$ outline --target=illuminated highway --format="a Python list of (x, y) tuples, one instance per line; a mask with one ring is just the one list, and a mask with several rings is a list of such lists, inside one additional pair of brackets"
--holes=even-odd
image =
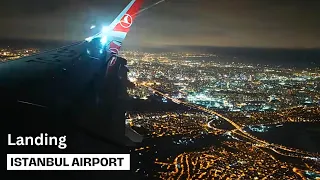
[[(226, 117), (221, 114), (209, 109), (193, 104), (176, 99), (171, 97), (166, 94), (155, 89), (143, 83), (142, 85), (148, 88), (155, 93), (156, 93), (166, 98), (171, 100), (176, 103), (185, 105), (186, 106), (200, 110), (207, 113), (215, 115), (219, 117), (228, 122), (236, 128), (237, 129), (230, 131), (233, 132), (238, 131), (242, 133), (237, 135), (240, 135), (245, 138), (249, 139), (254, 142), (259, 144), (259, 146), (267, 148), (272, 150), (273, 151), (282, 155), (293, 157), (306, 158), (311, 158), (318, 155), (307, 152), (302, 151), (297, 149), (289, 148), (284, 146), (278, 145), (261, 140), (253, 136), (242, 129), (243, 127), (240, 126), (234, 122), (230, 119)], [(291, 152), (288, 154), (281, 153), (275, 149), (282, 149), (280, 150)], [(208, 127), (212, 128), (212, 125)], [(293, 153), (298, 153), (296, 154), (291, 154)]]

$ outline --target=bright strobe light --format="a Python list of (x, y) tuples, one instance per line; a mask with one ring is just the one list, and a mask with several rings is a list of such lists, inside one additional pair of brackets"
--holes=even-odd
[[(105, 45), (106, 44), (108, 40), (107, 35), (110, 30), (109, 26), (103, 26), (99, 36), (103, 35), (102, 36), (100, 41), (102, 45)], [(94, 37), (97, 37), (97, 35), (96, 35), (89, 37), (85, 39), (86, 41), (91, 42)], [(95, 28), (95, 26), (91, 26), (90, 30), (91, 29)]]
[(102, 45), (105, 45), (107, 42), (108, 41), (107, 36), (102, 36), (100, 42)]
[(102, 29), (102, 33), (104, 33), (104, 34), (109, 32), (110, 30), (109, 26), (103, 26)]

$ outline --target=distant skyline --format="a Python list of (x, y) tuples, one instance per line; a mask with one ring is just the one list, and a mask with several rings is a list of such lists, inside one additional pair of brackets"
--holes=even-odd
[[(233, 0), (166, 0), (166, 1), (142, 13), (136, 20), (124, 43), (124, 47), (164, 47), (169, 45), (186, 46), (208, 46), (286, 48), (320, 48), (320, 1), (312, 0), (243, 0), (239, 1)], [(48, 0), (44, 1), (38, 0), (5, 0), (0, 7), (0, 38), (30, 39), (68, 41), (80, 40), (89, 35), (89, 29), (92, 24), (98, 25), (108, 25), (131, 0)], [(159, 0), (145, 0), (144, 7), (149, 6)]]

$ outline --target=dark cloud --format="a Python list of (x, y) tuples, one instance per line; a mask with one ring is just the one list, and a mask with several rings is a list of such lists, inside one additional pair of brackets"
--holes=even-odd
[(66, 6), (69, 6), (70, 1), (68, 0), (57, 0), (53, 1), (37, 0), (27, 0), (23, 1), (19, 0), (3, 0), (1, 4), (0, 11), (2, 17), (21, 17), (25, 16), (28, 17), (38, 15), (54, 13), (60, 10)]
[[(146, 46), (153, 45), (157, 46), (168, 45), (245, 46), (260, 47), (286, 47), (290, 48), (301, 47), (311, 48), (320, 46), (320, 1), (314, 0), (168, 0), (151, 9), (143, 12), (137, 19), (125, 43), (129, 45)], [(13, 0), (2, 0), (2, 6), (0, 6), (0, 20), (1, 26), (0, 37), (9, 37), (43, 39), (72, 40), (84, 38), (87, 34), (88, 27), (93, 23), (99, 25), (110, 23), (130, 0)], [(158, 0), (145, 0), (145, 8)]]

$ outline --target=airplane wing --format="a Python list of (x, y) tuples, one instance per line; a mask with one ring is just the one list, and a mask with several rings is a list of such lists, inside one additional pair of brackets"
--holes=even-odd
[(74, 89), (83, 89), (82, 86), (91, 81), (95, 74), (99, 72), (101, 67), (108, 61), (111, 65), (115, 64), (115, 60), (114, 56), (118, 55), (124, 39), (129, 31), (135, 17), (141, 7), (143, 0), (132, 0), (127, 6), (108, 27), (104, 27), (101, 32), (91, 37), (87, 38), (87, 41), (83, 41), (67, 46), (12, 61), (8, 61), (0, 64), (0, 87), (7, 89), (19, 89), (20, 92), (19, 101), (46, 107), (48, 107), (52, 101), (60, 101), (59, 106), (63, 103), (67, 103), (69, 97), (78, 94)]
[[(2, 114), (2, 119), (6, 119), (12, 125), (7, 131), (25, 132), (29, 132), (30, 128), (39, 129), (37, 124), (42, 124), (49, 128), (52, 126), (58, 126), (56, 122), (49, 123), (44, 119), (52, 118), (55, 120), (65, 116), (69, 116), (71, 111), (76, 111), (78, 105), (91, 101), (93, 102), (101, 84), (109, 84), (104, 80), (108, 67), (116, 64), (117, 57), (123, 41), (129, 31), (134, 19), (140, 8), (143, 0), (132, 0), (128, 5), (110, 25), (97, 34), (82, 41), (66, 46), (37, 54), (12, 61), (8, 61), (0, 64), (0, 98), (5, 106), (0, 110), (7, 115)], [(86, 121), (91, 121), (93, 117), (89, 117)], [(20, 129), (15, 125), (19, 124)], [(93, 104), (88, 108), (93, 108)], [(14, 120), (19, 118), (19, 122)]]

